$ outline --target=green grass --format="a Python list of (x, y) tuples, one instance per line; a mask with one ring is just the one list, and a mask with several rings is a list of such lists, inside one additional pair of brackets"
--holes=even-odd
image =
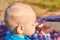
[[(30, 3), (40, 6), (44, 8), (51, 8), (55, 9), (56, 8), (60, 8), (60, 0), (30, 0), (34, 2), (29, 2), (31, 1), (28, 2), (28, 0), (23, 0), (18, 2), (26, 2)], [(11, 0), (11, 2), (12, 2), (12, 1)], [(14, 2), (14, 1), (13, 0), (13, 2)]]
[(60, 8), (60, 0), (38, 0), (38, 2), (33, 2), (33, 4), (44, 7), (53, 8), (53, 9), (58, 8)]

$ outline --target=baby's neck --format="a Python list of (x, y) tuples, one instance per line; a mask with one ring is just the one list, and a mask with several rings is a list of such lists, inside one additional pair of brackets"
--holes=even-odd
[(24, 38), (24, 34), (20, 34), (16, 33), (17, 34), (13, 33), (14, 35)]
[(22, 34), (14, 34), (20, 37), (24, 38), (24, 35)]

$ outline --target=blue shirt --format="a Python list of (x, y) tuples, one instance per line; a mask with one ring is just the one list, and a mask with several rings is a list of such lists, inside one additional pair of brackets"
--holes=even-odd
[(30, 40), (27, 36), (23, 36), (25, 37), (23, 38), (19, 36), (13, 35), (15, 34), (10, 33), (9, 35), (8, 33), (5, 39), (6, 40)]

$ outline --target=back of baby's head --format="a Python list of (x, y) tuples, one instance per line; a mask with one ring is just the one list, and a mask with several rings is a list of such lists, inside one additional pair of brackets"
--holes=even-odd
[[(35, 14), (31, 7), (28, 5), (21, 3), (16, 3), (9, 5), (6, 10), (5, 13), (4, 19), (7, 25), (7, 27), (8, 25), (10, 29), (13, 30), (15, 28), (16, 28), (17, 25), (24, 25), (28, 23), (29, 21), (34, 21), (35, 19)], [(30, 20), (30, 19), (31, 19), (32, 20)]]

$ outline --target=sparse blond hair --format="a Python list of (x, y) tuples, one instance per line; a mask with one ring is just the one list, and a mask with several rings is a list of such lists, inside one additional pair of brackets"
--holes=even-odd
[[(10, 5), (10, 6), (7, 7), (6, 11), (5, 11), (5, 16), (4, 16), (4, 19), (7, 25), (11, 26), (13, 24), (15, 25), (15, 24), (26, 24), (27, 22), (29, 22), (29, 19), (33, 21), (32, 19), (35, 19), (35, 16), (36, 16), (35, 13), (30, 6), (22, 3), (15, 3)], [(11, 27), (13, 30), (15, 27)], [(11, 23), (9, 24), (9, 23)], [(28, 20), (27, 19), (28, 19)], [(9, 21), (9, 22), (8, 22)], [(10, 24), (11, 24), (11, 25)]]

